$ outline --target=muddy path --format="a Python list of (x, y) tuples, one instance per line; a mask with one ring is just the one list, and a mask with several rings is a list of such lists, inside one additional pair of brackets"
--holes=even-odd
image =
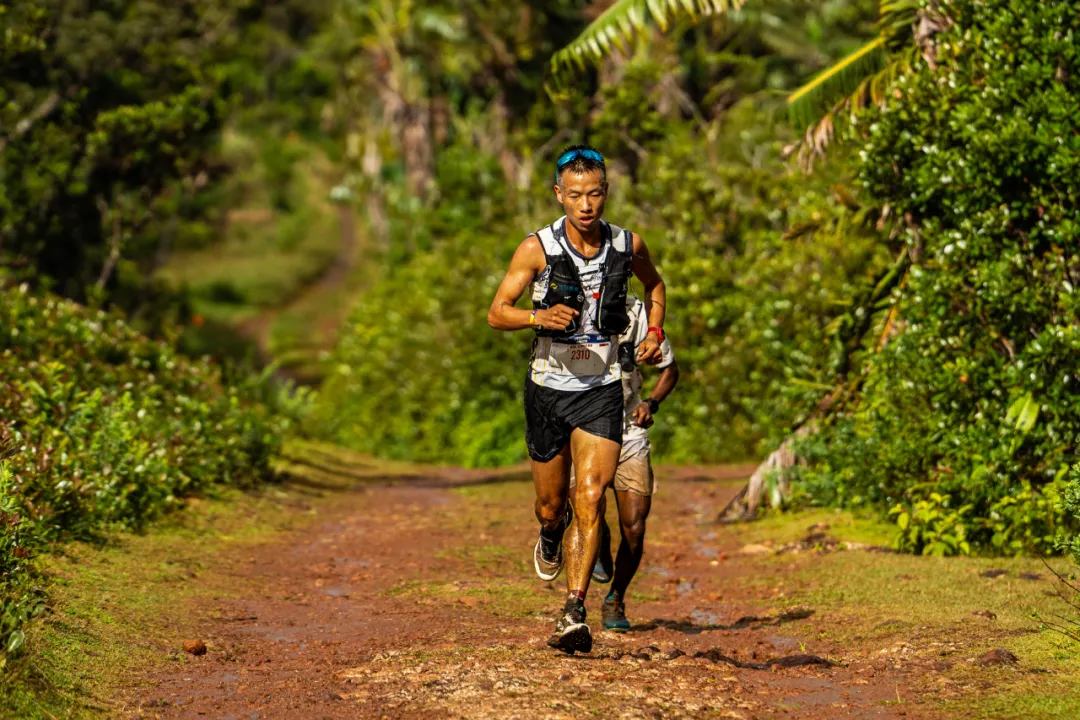
[[(529, 557), (535, 537), (530, 485), (519, 481), (462, 487), (401, 485), (372, 486), (339, 497), (330, 516), (306, 531), (214, 559), (218, 571), (233, 578), (232, 590), (177, 611), (192, 615), (209, 652), (195, 657), (172, 649), (176, 662), (137, 675), (130, 684), (127, 716), (150, 718), (348, 718), (417, 717), (512, 718), (604, 716), (626, 718), (679, 717), (923, 717), (916, 706), (898, 701), (912, 696), (923, 669), (895, 667), (864, 653), (854, 654), (807, 631), (814, 608), (775, 610), (775, 577), (763, 576), (758, 556), (744, 551), (737, 533), (710, 521), (739, 485), (699, 482), (692, 474), (663, 478), (650, 523), (645, 559), (627, 603), (634, 630), (622, 636), (598, 631), (602, 585), (591, 589), (588, 606), (597, 641), (592, 655), (566, 657), (544, 646), (564, 596), (563, 582), (544, 584), (534, 576)], [(784, 667), (786, 659), (763, 670), (737, 667), (806, 655), (822, 656), (837, 664)]]

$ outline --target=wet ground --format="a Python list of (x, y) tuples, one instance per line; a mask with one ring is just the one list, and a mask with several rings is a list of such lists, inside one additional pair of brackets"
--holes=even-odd
[(537, 580), (530, 562), (536, 531), (529, 483), (509, 482), (454, 488), (434, 484), (373, 487), (338, 497), (332, 521), (214, 560), (240, 589), (182, 611), (196, 613), (208, 653), (197, 657), (177, 652), (175, 662), (139, 675), (131, 687), (131, 717), (192, 718), (435, 718), (708, 717), (755, 718), (926, 717), (910, 700), (930, 666), (894, 664), (869, 652), (847, 650), (810, 630), (816, 609), (776, 603), (777, 568), (713, 518), (739, 485), (696, 481), (693, 472), (663, 478), (651, 518), (644, 562), (627, 601), (633, 632), (619, 635), (599, 631), (599, 607), (605, 588), (594, 586), (587, 601), (596, 641), (592, 654), (569, 657), (545, 647), (566, 590), (561, 577), (554, 585)]

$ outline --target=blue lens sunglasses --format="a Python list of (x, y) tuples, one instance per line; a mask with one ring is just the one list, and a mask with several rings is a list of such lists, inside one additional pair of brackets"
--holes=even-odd
[(558, 175), (565, 166), (580, 158), (584, 158), (605, 165), (604, 157), (598, 152), (590, 149), (575, 149), (567, 152), (560, 156), (556, 164), (556, 182), (558, 182)]

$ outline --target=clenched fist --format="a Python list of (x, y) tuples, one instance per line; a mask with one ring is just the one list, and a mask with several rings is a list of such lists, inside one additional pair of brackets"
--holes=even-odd
[(545, 310), (537, 310), (535, 314), (535, 319), (536, 323), (546, 329), (559, 330), (564, 330), (570, 326), (574, 319), (579, 316), (579, 312), (563, 304), (559, 304)]

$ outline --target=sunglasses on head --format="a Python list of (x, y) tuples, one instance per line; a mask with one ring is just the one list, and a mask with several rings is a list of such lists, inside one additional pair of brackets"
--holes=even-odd
[(575, 149), (567, 152), (560, 156), (556, 164), (557, 168), (557, 172), (562, 170), (565, 166), (580, 158), (582, 158), (603, 164), (605, 163), (604, 158), (599, 152), (589, 149)]

